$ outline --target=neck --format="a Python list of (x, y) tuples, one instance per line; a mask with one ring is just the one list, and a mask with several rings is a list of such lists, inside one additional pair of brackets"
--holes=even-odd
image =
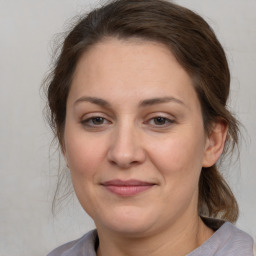
[(206, 226), (198, 216), (195, 217), (186, 222), (183, 221), (175, 223), (172, 227), (161, 231), (156, 234), (151, 234), (147, 236), (139, 237), (133, 237), (125, 235), (116, 234), (105, 230), (98, 229), (100, 244), (97, 252), (97, 256), (142, 256), (146, 255), (155, 256), (182, 256), (187, 254), (192, 251), (206, 241), (214, 232)]

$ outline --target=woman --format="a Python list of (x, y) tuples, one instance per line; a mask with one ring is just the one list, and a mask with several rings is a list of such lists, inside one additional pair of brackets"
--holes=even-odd
[(233, 226), (230, 222), (235, 222), (238, 216), (238, 208), (236, 200), (230, 189), (218, 170), (216, 162), (235, 147), (238, 141), (238, 123), (227, 108), (226, 103), (229, 95), (230, 75), (225, 53), (208, 24), (200, 17), (191, 11), (177, 5), (161, 0), (143, 0), (139, 1), (117, 0), (91, 12), (76, 25), (65, 39), (62, 50), (48, 83), (48, 101), (51, 115), (50, 123), (60, 144), (64, 156), (71, 173), (74, 189), (82, 207), (94, 220), (96, 228), (81, 238), (55, 249), (49, 256), (84, 255), (88, 256), (129, 255), (185, 255), (194, 256), (203, 255), (248, 256), (252, 255), (252, 240), (249, 235)]

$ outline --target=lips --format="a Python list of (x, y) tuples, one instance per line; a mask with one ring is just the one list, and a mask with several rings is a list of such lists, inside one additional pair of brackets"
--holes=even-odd
[(125, 181), (121, 180), (112, 180), (102, 183), (101, 185), (109, 191), (117, 195), (122, 196), (133, 196), (143, 192), (150, 189), (151, 188), (156, 184), (138, 180), (129, 180)]

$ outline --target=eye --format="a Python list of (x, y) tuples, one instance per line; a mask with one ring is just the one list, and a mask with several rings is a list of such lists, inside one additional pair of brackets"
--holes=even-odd
[(91, 127), (102, 126), (106, 124), (107, 124), (111, 123), (106, 119), (104, 117), (98, 116), (93, 116), (95, 117), (91, 117), (81, 121), (82, 125), (87, 127)]
[(157, 118), (153, 118), (153, 120), (154, 124), (158, 125), (162, 125), (166, 124), (167, 120), (168, 122), (167, 118), (161, 117), (155, 117)]
[(105, 119), (101, 117), (94, 117), (89, 120), (95, 125), (100, 125), (104, 123)]
[(152, 118), (148, 121), (148, 124), (152, 125), (151, 126), (163, 128), (161, 127), (167, 127), (173, 123), (174, 123), (174, 120), (172, 120), (168, 118), (161, 116), (157, 116)]

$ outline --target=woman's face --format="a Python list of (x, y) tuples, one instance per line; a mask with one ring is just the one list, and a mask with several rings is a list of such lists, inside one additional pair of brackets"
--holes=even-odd
[(64, 138), (64, 154), (70, 169), (75, 192), (83, 208), (93, 218), (98, 229), (104, 229), (125, 234), (136, 235), (161, 231), (172, 226), (180, 220), (188, 219), (197, 214), (198, 182), (201, 169), (204, 165), (206, 148), (208, 140), (204, 130), (200, 104), (189, 76), (166, 47), (158, 43), (135, 40), (123, 41), (116, 39), (109, 39), (95, 45), (83, 55), (77, 66), (68, 99)]

